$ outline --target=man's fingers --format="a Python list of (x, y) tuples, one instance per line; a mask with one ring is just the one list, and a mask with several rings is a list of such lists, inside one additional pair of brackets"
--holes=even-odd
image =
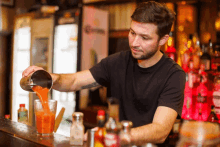
[(29, 66), (29, 67), (25, 69), (22, 73), (22, 77), (24, 77), (30, 75), (34, 72), (38, 70), (45, 70), (41, 67), (33, 66)]

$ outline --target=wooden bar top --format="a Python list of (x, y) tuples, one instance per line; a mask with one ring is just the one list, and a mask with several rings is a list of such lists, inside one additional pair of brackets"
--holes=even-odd
[[(35, 127), (31, 126), (21, 123), (12, 121), (4, 118), (0, 118), (0, 134), (0, 138), (2, 138), (1, 136), (5, 136), (5, 138), (0, 140), (1, 141), (0, 145), (8, 145), (12, 147), (15, 146), (24, 146), (40, 146), (59, 147), (69, 147), (71, 146), (69, 142), (69, 137), (64, 136), (59, 134), (54, 133), (54, 135), (50, 137), (42, 137), (38, 136)], [(86, 146), (86, 142), (85, 141), (83, 147)], [(16, 141), (16, 145), (15, 143)]]

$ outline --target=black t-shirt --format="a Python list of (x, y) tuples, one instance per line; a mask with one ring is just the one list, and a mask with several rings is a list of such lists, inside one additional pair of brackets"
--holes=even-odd
[(152, 123), (153, 118), (156, 110), (158, 106), (164, 106), (169, 107), (173, 109), (181, 116), (182, 109), (184, 97), (185, 79), (185, 73), (179, 65), (171, 59), (164, 54), (158, 63), (148, 68), (142, 68), (137, 65), (137, 60), (133, 58), (130, 51), (124, 51), (109, 56), (96, 65), (90, 69), (90, 71), (97, 83), (106, 87), (110, 88), (111, 96), (119, 99), (120, 107), (119, 113), (120, 117), (119, 120), (129, 120), (133, 122), (133, 127), (136, 127)]

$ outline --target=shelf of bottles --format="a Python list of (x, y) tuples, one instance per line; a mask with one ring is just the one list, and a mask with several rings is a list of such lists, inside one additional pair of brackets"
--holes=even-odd
[[(220, 46), (217, 44), (213, 47), (211, 40), (209, 40), (209, 43), (205, 45), (205, 44), (201, 45), (198, 38), (192, 35), (189, 35), (188, 40), (183, 50), (184, 51), (180, 53), (181, 65), (183, 69), (186, 73), (186, 82), (184, 94), (184, 101), (182, 113), (182, 119), (187, 120), (205, 121), (216, 122), (220, 123)], [(165, 53), (171, 58), (176, 61), (176, 50), (169, 41), (172, 42), (172, 37), (168, 41), (168, 45), (167, 49)]]

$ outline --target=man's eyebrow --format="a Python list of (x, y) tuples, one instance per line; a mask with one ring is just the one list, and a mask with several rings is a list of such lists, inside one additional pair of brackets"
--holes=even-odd
[[(138, 34), (141, 36), (152, 37), (147, 34)], [(130, 30), (136, 33), (131, 27)]]

